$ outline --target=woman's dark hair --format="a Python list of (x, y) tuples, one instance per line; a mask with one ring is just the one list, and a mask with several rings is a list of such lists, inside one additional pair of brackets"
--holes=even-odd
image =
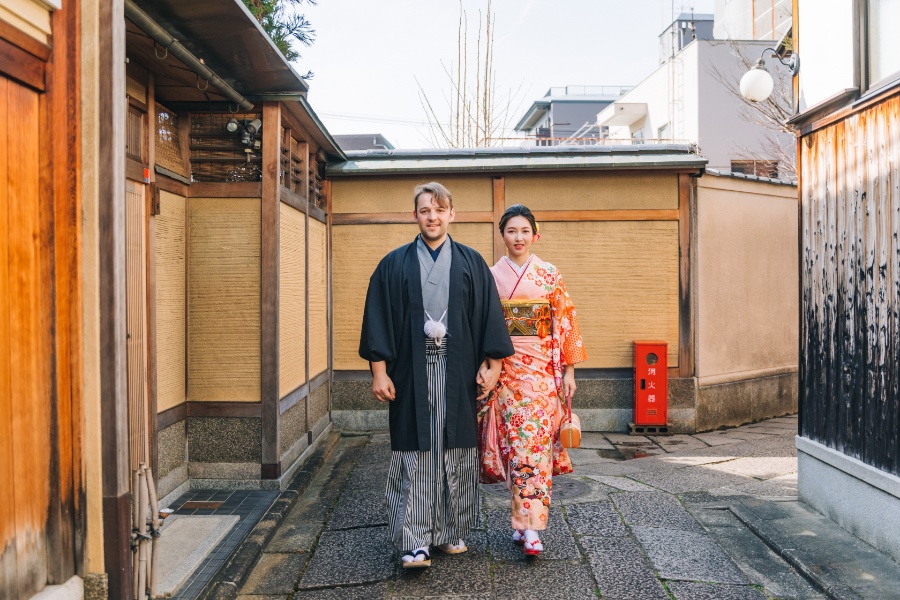
[(515, 204), (506, 209), (499, 221), (499, 229), (502, 235), (506, 225), (511, 218), (518, 216), (525, 217), (530, 223), (535, 234), (538, 233), (538, 227), (535, 218), (529, 208), (521, 204)]

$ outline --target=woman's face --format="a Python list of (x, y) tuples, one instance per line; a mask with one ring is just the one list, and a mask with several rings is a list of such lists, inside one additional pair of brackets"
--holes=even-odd
[(510, 258), (514, 258), (526, 256), (530, 253), (530, 247), (537, 239), (530, 222), (525, 216), (514, 216), (507, 221), (502, 234), (504, 242), (507, 248)]

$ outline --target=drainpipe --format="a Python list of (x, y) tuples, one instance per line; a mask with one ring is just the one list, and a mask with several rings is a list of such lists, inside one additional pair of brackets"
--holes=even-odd
[(200, 77), (218, 89), (232, 102), (237, 103), (242, 111), (251, 111), (254, 105), (236, 91), (197, 58), (177, 40), (155, 22), (131, 0), (125, 0), (124, 7), (126, 16), (151, 37), (156, 42), (177, 58)]

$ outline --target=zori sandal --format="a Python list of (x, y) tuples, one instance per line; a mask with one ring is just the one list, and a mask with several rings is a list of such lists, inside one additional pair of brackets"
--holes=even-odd
[(413, 551), (407, 552), (401, 556), (401, 560), (403, 568), (419, 568), (430, 567), (431, 563), (430, 556), (427, 549), (420, 548)]
[(520, 529), (515, 529), (512, 536), (513, 541), (518, 544), (521, 545), (525, 543), (525, 538), (524, 531)]
[(525, 540), (523, 545), (524, 553), (529, 556), (538, 556), (544, 549), (540, 539), (536, 539), (530, 542)]
[(464, 541), (460, 539), (458, 544), (445, 543), (438, 546), (441, 551), (447, 554), (456, 554), (463, 553), (467, 551), (467, 547)]

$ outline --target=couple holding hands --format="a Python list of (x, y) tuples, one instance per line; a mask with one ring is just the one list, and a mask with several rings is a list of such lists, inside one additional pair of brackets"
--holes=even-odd
[(451, 239), (447, 230), (455, 215), (449, 190), (435, 182), (417, 186), (414, 192), (415, 217), (421, 233), (412, 242), (391, 252), (380, 262), (370, 280), (365, 306), (359, 354), (371, 363), (374, 396), (389, 405), (389, 423), (392, 452), (386, 494), (390, 533), (405, 568), (429, 567), (431, 545), (451, 554), (467, 551), (464, 538), (478, 522), (479, 492), (478, 413), (496, 400), (499, 414), (499, 445), (510, 491), (512, 537), (528, 555), (537, 556), (544, 549), (538, 533), (547, 527), (553, 476), (572, 472), (571, 462), (559, 439), (562, 404), (575, 393), (574, 364), (586, 359), (574, 308), (557, 268), (532, 254), (530, 246), (540, 238), (532, 211), (520, 204), (509, 207), (500, 219), (500, 231), (509, 254), (489, 268), (479, 253)]

